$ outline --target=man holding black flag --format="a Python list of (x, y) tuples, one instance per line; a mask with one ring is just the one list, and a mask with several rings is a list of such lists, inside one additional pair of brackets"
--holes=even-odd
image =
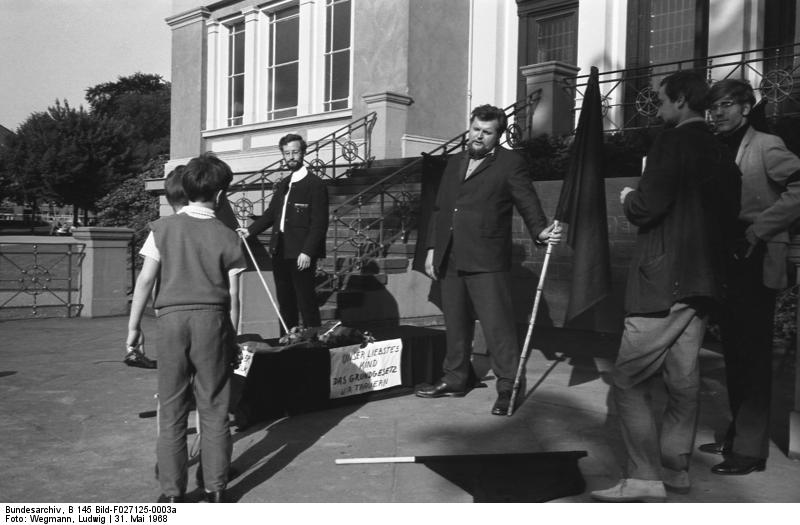
[(428, 398), (464, 396), (467, 392), (475, 317), (480, 320), (490, 353), (492, 368), (496, 376), (498, 397), (491, 412), (496, 415), (506, 415), (509, 408), (520, 353), (513, 313), (509, 275), (511, 263), (511, 223), (513, 207), (518, 210), (534, 240), (541, 244), (560, 242), (561, 232), (552, 225), (548, 226), (525, 162), (519, 155), (500, 146), (498, 141), (507, 128), (507, 118), (502, 109), (489, 105), (473, 109), (468, 139), (468, 151), (453, 156), (449, 159), (442, 178), (428, 230), (425, 271), (433, 279), (442, 279), (442, 303), (447, 335), (447, 353), (443, 364), (444, 376), (437, 384), (417, 390), (416, 396)]

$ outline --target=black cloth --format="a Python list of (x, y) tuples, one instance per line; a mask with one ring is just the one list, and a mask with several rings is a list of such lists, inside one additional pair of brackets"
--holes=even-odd
[(713, 136), (704, 122), (696, 121), (662, 131), (648, 153), (646, 167), (636, 190), (627, 195), (623, 207), (627, 219), (638, 228), (635, 252), (628, 275), (624, 308), (627, 314), (647, 314), (666, 311), (676, 302), (686, 302), (699, 297), (721, 300), (724, 296), (728, 258), (732, 252), (740, 203), (741, 175), (728, 148)]
[(401, 326), (374, 330), (373, 334), (378, 341), (401, 338), (403, 345), (401, 360), (401, 386), (337, 399), (330, 399), (331, 363), (329, 347), (318, 341), (300, 343), (281, 347), (276, 340), (266, 341), (252, 334), (239, 336), (236, 340), (241, 344), (249, 340), (268, 344), (269, 350), (256, 352), (248, 375), (241, 386), (242, 392), (238, 407), (248, 418), (250, 422), (325, 409), (410, 393), (415, 385), (431, 383), (441, 375), (441, 365), (444, 355), (444, 331), (411, 326)]

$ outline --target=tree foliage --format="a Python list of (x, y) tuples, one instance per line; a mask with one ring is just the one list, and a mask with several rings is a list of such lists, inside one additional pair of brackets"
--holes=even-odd
[(114, 187), (131, 175), (134, 165), (130, 147), (131, 131), (128, 125), (110, 118), (93, 116), (81, 108), (77, 110), (64, 103), (57, 102), (45, 112), (32, 114), (19, 128), (4, 156), (4, 169), (14, 171), (15, 193), (25, 202), (33, 203), (45, 199), (87, 210), (93, 209), (96, 201)]
[(139, 72), (127, 77), (119, 77), (117, 81), (102, 83), (86, 89), (86, 98), (93, 114), (113, 118), (128, 123), (132, 128), (132, 146), (134, 154), (144, 164), (150, 159), (163, 154), (167, 154), (169, 149), (170, 117), (171, 84), (163, 80), (161, 76)]
[[(171, 86), (158, 75), (138, 73), (88, 88), (85, 95), (90, 109), (76, 109), (58, 101), (45, 111), (32, 114), (6, 141), (5, 147), (0, 148), (0, 197), (8, 196), (17, 202), (35, 205), (43, 201), (73, 205), (83, 210), (94, 210), (97, 202), (113, 190), (121, 190), (128, 179), (151, 170), (154, 162), (169, 151), (170, 105)], [(118, 225), (130, 226), (138, 220), (135, 215)], [(132, 213), (139, 213), (131, 208), (122, 207)]]

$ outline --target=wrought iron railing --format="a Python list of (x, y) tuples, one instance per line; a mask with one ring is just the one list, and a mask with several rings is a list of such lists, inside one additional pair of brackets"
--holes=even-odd
[(82, 307), (79, 302), (81, 265), (84, 257), (85, 244), (72, 242), (56, 243), (16, 243), (0, 244), (0, 319), (11, 319), (43, 317), (74, 317), (79, 315)]
[[(418, 210), (418, 190), (414, 190), (411, 180), (420, 170), (425, 157), (444, 156), (466, 149), (468, 131), (464, 131), (429, 152), (397, 169), (341, 203), (331, 211), (328, 238), (333, 247), (328, 252), (327, 264), (320, 265), (318, 271), (326, 276), (318, 284), (318, 289), (337, 289), (341, 287), (343, 277), (360, 270), (365, 262), (373, 258), (386, 256), (391, 245), (401, 239), (406, 240), (414, 228)], [(531, 135), (533, 114), (541, 98), (541, 89), (503, 109), (510, 121), (501, 143), (514, 148)]]
[[(367, 165), (372, 161), (371, 148), (371, 135), (377, 116), (374, 111), (314, 141), (309, 142), (304, 161), (308, 169), (322, 178), (335, 179), (343, 177), (353, 168)], [(286, 173), (281, 158), (257, 172), (246, 175), (229, 187), (228, 197), (237, 218), (241, 224), (259, 211), (263, 213), (271, 199), (273, 187)]]
[[(731, 78), (748, 79), (760, 94), (766, 107), (765, 114), (767, 118), (800, 115), (800, 43), (717, 55), (701, 59), (682, 60), (600, 73), (599, 80), (606, 131), (621, 131), (651, 127), (657, 124), (657, 92), (652, 81), (680, 70), (702, 70), (710, 82)], [(588, 74), (565, 79), (565, 88), (574, 90), (576, 97), (576, 112), (580, 111), (584, 88), (588, 81)]]

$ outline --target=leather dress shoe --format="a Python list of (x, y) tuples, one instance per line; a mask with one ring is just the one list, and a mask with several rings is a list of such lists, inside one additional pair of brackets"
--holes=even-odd
[(724, 442), (715, 442), (702, 444), (698, 448), (699, 451), (706, 453), (721, 455), (725, 455), (729, 454), (731, 450), (731, 446), (729, 442), (722, 441)]
[(466, 390), (456, 390), (443, 381), (441, 381), (434, 385), (425, 387), (418, 389), (415, 393), (416, 396), (426, 398), (453, 397), (462, 397), (466, 395)]
[(206, 502), (211, 503), (226, 503), (227, 501), (224, 490), (217, 490), (219, 491), (205, 492), (204, 498)]
[(745, 475), (757, 471), (764, 471), (766, 467), (766, 458), (760, 458), (736, 455), (731, 455), (722, 462), (711, 468), (712, 473), (724, 475)]
[(168, 503), (172, 504), (177, 503), (184, 503), (184, 496), (168, 496), (161, 494), (157, 500), (157, 503)]
[[(491, 411), (492, 415), (498, 415), (503, 416), (508, 415), (508, 410), (511, 402), (512, 392), (510, 391), (504, 391), (498, 393), (497, 399)], [(520, 403), (520, 399), (518, 396), (515, 402), (514, 411), (519, 407)]]

